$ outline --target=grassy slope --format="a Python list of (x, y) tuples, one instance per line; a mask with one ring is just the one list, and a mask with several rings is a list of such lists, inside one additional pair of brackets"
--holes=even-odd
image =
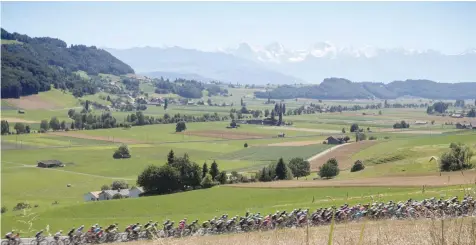
[[(270, 213), (279, 210), (291, 210), (295, 208), (314, 208), (345, 203), (372, 202), (372, 196), (385, 193), (380, 200), (401, 200), (425, 196), (452, 195), (463, 195), (461, 190), (451, 190), (447, 188), (429, 189), (423, 195), (419, 189), (411, 188), (306, 188), (284, 189), (253, 189), (226, 187), (221, 186), (210, 189), (176, 194), (135, 199), (115, 200), (101, 202), (85, 203), (74, 204), (72, 200), (56, 205), (47, 205), (47, 202), (41, 203), (50, 207), (40, 207), (32, 210), (39, 214), (40, 220), (35, 222), (34, 228), (38, 229), (48, 225), (53, 229), (64, 229), (82, 224), (88, 225), (94, 223), (105, 225), (113, 222), (117, 222), (122, 225), (130, 223), (141, 222), (151, 219), (161, 221), (169, 218), (176, 221), (183, 218), (204, 220), (226, 213), (230, 215), (242, 215), (247, 210), (264, 214)], [(16, 221), (18, 217), (13, 216), (19, 212), (8, 212), (2, 219), (2, 227), (10, 227), (21, 228), (22, 224)], [(44, 195), (63, 195), (72, 196), (67, 192), (74, 192), (74, 187), (68, 188), (62, 184), (63, 192), (43, 191)], [(67, 179), (68, 183), (75, 180)]]

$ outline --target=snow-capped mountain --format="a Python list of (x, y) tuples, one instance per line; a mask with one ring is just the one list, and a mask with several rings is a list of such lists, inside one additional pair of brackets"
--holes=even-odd
[(433, 50), (422, 50), (398, 48), (390, 49), (383, 49), (371, 46), (357, 47), (339, 47), (329, 42), (317, 42), (305, 49), (291, 50), (279, 43), (275, 42), (265, 46), (253, 46), (243, 42), (235, 48), (230, 48), (219, 51), (242, 58), (250, 60), (280, 72), (301, 78), (310, 82), (318, 82), (327, 77), (344, 77), (356, 81), (368, 81), (389, 82), (393, 80), (402, 80), (410, 78), (421, 79), (429, 79), (437, 81), (446, 82), (476, 81), (476, 49), (469, 49), (460, 54), (449, 55)]

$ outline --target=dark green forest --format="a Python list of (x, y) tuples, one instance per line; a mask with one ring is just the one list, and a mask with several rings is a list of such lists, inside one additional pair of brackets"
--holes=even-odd
[(119, 75), (130, 73), (135, 73), (133, 69), (107, 52), (94, 46), (88, 47), (84, 45), (71, 45), (68, 47), (66, 43), (60, 39), (45, 37), (32, 38), (26, 35), (15, 33), (10, 33), (1, 28), (1, 40), (14, 40), (18, 42), (14, 44), (2, 44), (1, 50), (2, 54), (1, 61), (2, 71), (1, 80), (2, 78), (1, 93), (2, 98), (18, 98), (21, 96), (36, 94), (39, 92), (50, 90), (51, 84), (57, 88), (70, 90), (77, 96), (96, 92), (97, 86), (72, 72), (79, 71), (85, 71), (88, 75), (95, 76), (101, 73)]
[(301, 86), (285, 85), (266, 92), (255, 92), (256, 98), (285, 99), (303, 98), (322, 99), (369, 99), (373, 98), (386, 99), (394, 99), (403, 96), (410, 96), (434, 99), (472, 99), (476, 98), (476, 83), (439, 83), (427, 80), (415, 80), (395, 81), (388, 84), (367, 82), (352, 82), (346, 79), (340, 78), (328, 78), (318, 85)]

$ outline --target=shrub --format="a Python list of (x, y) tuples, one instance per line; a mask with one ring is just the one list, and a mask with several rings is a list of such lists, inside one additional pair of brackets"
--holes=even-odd
[(2, 206), (1, 210), (1, 214), (6, 213), (8, 210), (6, 206)]
[(310, 174), (310, 163), (302, 158), (294, 158), (292, 159), (291, 159), (288, 165), (291, 170), (293, 174), (293, 176), (297, 178), (306, 176)]
[(336, 159), (335, 158), (331, 158), (324, 164), (320, 167), (319, 168), (318, 174), (321, 178), (325, 178), (328, 179), (334, 177), (338, 175), (340, 171), (338, 167), (338, 163)]
[(177, 123), (176, 126), (176, 132), (181, 132), (186, 130), (186, 128), (187, 130), (186, 125), (184, 121), (181, 121)]
[(440, 159), (440, 171), (455, 171), (472, 168), (471, 159), (474, 153), (471, 148), (464, 144), (460, 143), (450, 143), (450, 151), (443, 153)]
[(356, 132), (360, 129), (359, 128), (358, 124), (355, 123), (351, 125), (350, 132)]
[(370, 135), (369, 140), (377, 140), (377, 137), (373, 136), (371, 136)]
[(111, 188), (107, 185), (102, 185), (101, 187), (101, 191), (108, 190)]
[(204, 188), (210, 188), (214, 186), (215, 184), (212, 179), (212, 176), (210, 174), (206, 174), (204, 178), (203, 178), (201, 182), (201, 186)]
[(124, 197), (119, 193), (117, 193), (113, 195), (112, 198), (113, 199), (121, 199)]
[(216, 178), (217, 182), (219, 182), (221, 184), (226, 184), (227, 180), (227, 175), (226, 171), (221, 171), (223, 172), (220, 172)]
[(247, 142), (246, 144), (245, 142), (244, 147), (247, 148), (248, 146)]
[(353, 165), (350, 171), (353, 172), (355, 172), (363, 170), (365, 167), (362, 161), (358, 160), (353, 164)]
[(389, 136), (385, 136), (384, 139), (386, 139), (386, 140), (391, 138)]
[(17, 204), (13, 209), (15, 211), (20, 210), (27, 209), (31, 208), (30, 204), (22, 202), (18, 203)]
[(365, 133), (357, 132), (356, 135), (356, 142), (366, 140), (366, 136)]
[(404, 121), (400, 121), (402, 122), (398, 122), (393, 125), (394, 130), (395, 129), (404, 128), (409, 128), (410, 126), (409, 124)]
[(127, 145), (123, 144), (114, 152), (113, 157), (115, 159), (129, 158), (131, 157), (130, 152)]

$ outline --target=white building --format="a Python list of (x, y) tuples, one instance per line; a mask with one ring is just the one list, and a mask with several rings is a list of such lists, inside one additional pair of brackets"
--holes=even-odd
[(123, 198), (138, 198), (140, 194), (144, 192), (142, 188), (138, 187), (134, 187), (130, 189), (111, 190), (97, 191), (93, 192), (89, 192), (84, 195), (84, 200), (87, 201), (96, 201), (109, 200), (113, 199), (114, 195), (120, 194)]

